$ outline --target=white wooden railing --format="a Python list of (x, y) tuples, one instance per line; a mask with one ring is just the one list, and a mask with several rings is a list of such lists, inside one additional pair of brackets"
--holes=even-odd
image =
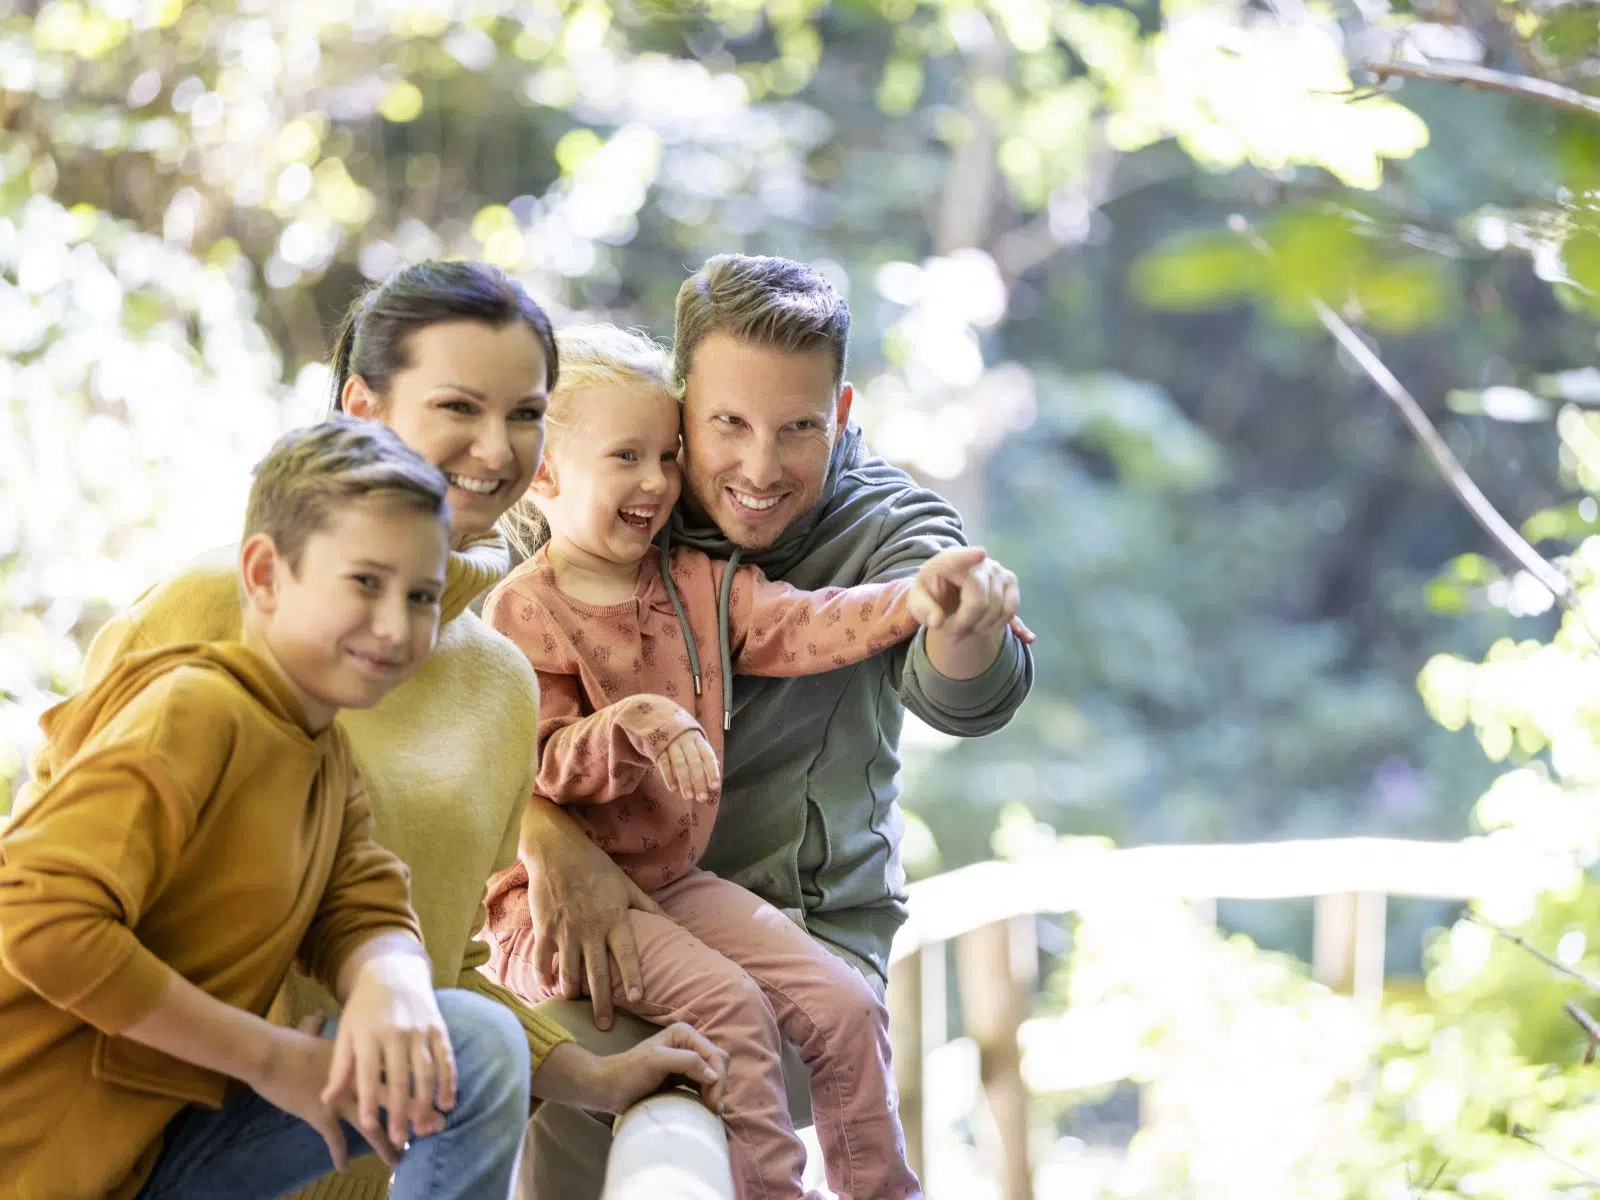
[(1028, 1148), (1028, 1098), (1017, 1036), (1036, 995), (1036, 916), (1070, 914), (1092, 902), (1160, 898), (1190, 902), (1214, 919), (1216, 900), (1315, 898), (1312, 976), (1370, 1008), (1382, 1003), (1387, 898), (1392, 895), (1465, 901), (1486, 898), (1502, 888), (1526, 895), (1571, 865), (1494, 836), (1448, 842), (1355, 838), (1230, 845), (1155, 846), (1124, 849), (1066, 846), (1022, 863), (984, 862), (916, 883), (910, 887), (909, 920), (893, 943), (889, 1004), (902, 1118), (912, 1164), (927, 1183), (923, 1072), (928, 1057), (947, 1041), (945, 945), (952, 940), (966, 1035), (978, 1046), (980, 1079), (996, 1150), (988, 1167), (1005, 1200), (1032, 1200), (1033, 1190)]
[(735, 1193), (723, 1123), (694, 1095), (686, 1091), (674, 1091), (650, 1097), (628, 1109), (615, 1123), (601, 1200), (733, 1200)]

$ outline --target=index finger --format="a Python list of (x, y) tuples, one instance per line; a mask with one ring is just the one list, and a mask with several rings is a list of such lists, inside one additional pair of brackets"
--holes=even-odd
[(613, 999), (609, 972), (608, 949), (604, 940), (596, 944), (586, 944), (584, 950), (585, 967), (588, 974), (588, 982), (596, 1029), (603, 1031), (610, 1030), (613, 1022)]
[(397, 1165), (401, 1154), (401, 1148), (394, 1145), (389, 1139), (380, 1121), (374, 1123), (371, 1131), (360, 1128), (359, 1115), (352, 1104), (346, 1102), (335, 1108), (335, 1116), (356, 1127), (362, 1134), (374, 1154), (391, 1167)]
[(642, 974), (630, 919), (625, 919), (614, 926), (608, 935), (607, 942), (617, 969), (618, 980), (622, 991), (629, 1001), (638, 1001), (643, 995)]
[(314, 1126), (325, 1142), (335, 1171), (342, 1174), (348, 1167), (348, 1146), (343, 1130), (337, 1117), (324, 1114), (322, 1120), (314, 1122)]
[(965, 577), (959, 585), (959, 601), (956, 611), (947, 619), (946, 630), (953, 637), (963, 636), (975, 631), (989, 607), (992, 589), (992, 582), (987, 571), (975, 571)]
[(945, 616), (942, 608), (919, 578), (913, 582), (906, 599), (907, 610), (917, 623), (930, 629), (939, 627)]
[(449, 1112), (454, 1109), (457, 1099), (457, 1070), (448, 1030), (440, 1026), (429, 1030), (429, 1042), (432, 1050), (437, 1079), (435, 1106), (442, 1112)]
[(341, 1023), (336, 1034), (328, 1078), (320, 1097), (323, 1104), (332, 1104), (342, 1094), (348, 1091), (354, 1081), (356, 1061), (348, 1026)]
[(727, 1083), (728, 1056), (706, 1037), (692, 1026), (684, 1022), (678, 1022), (666, 1029), (665, 1045), (690, 1052), (700, 1059), (699, 1063), (686, 1068), (679, 1068), (678, 1072), (695, 1080), (701, 1087), (702, 1095), (709, 1107), (720, 1112)]
[(987, 558), (987, 551), (982, 546), (961, 546), (947, 548), (925, 562), (922, 569), (930, 575), (949, 580), (953, 575), (956, 579), (963, 577)]

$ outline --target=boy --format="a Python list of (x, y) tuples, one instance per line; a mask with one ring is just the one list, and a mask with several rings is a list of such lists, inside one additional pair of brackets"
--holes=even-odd
[[(395, 1196), (505, 1195), (528, 1111), (529, 1048), (515, 1019), (496, 1003), (461, 991), (435, 994), (400, 862), (371, 839), (371, 818), (335, 715), (341, 707), (371, 707), (419, 666), (435, 640), (448, 540), (447, 480), (383, 426), (340, 418), (284, 437), (257, 469), (239, 561), (246, 610), (240, 642), (184, 645), (128, 656), (97, 685), (46, 713), (35, 797), (0, 835), (0, 1195), (46, 1197), (286, 1194), (369, 1149), (396, 1164)], [(344, 1011), (334, 1040), (271, 1025), (263, 1018), (295, 959), (336, 995)]]

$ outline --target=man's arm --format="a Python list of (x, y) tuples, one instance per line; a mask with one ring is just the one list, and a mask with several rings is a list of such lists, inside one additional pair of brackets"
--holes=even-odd
[(611, 1028), (613, 1011), (612, 966), (616, 965), (620, 981), (632, 1000), (642, 996), (642, 977), (628, 913), (631, 908), (663, 915), (662, 910), (556, 805), (538, 794), (532, 795), (522, 818), (519, 856), (528, 872), (528, 903), (534, 930), (535, 963), (556, 963), (555, 991), (565, 999), (576, 999), (587, 988), (594, 1010), (597, 1029)]
[[(894, 651), (893, 670), (906, 708), (932, 727), (953, 736), (976, 737), (996, 731), (1009, 722), (1031, 689), (1034, 669), (1032, 652), (1006, 623), (991, 621), (988, 627), (965, 635), (951, 627), (920, 632), (903, 650)], [(939, 496), (925, 489), (912, 488), (893, 498), (887, 507), (877, 540), (878, 546), (869, 559), (862, 579), (872, 581), (917, 576), (940, 554), (967, 546), (959, 514)], [(990, 576), (982, 581), (992, 597), (996, 580)]]

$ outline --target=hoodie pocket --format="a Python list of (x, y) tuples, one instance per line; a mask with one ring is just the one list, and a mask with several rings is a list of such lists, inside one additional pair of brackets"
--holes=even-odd
[(91, 1068), (94, 1077), (104, 1082), (142, 1093), (218, 1108), (224, 1100), (229, 1083), (227, 1077), (186, 1062), (127, 1038), (108, 1035), (102, 1032), (97, 1035)]

